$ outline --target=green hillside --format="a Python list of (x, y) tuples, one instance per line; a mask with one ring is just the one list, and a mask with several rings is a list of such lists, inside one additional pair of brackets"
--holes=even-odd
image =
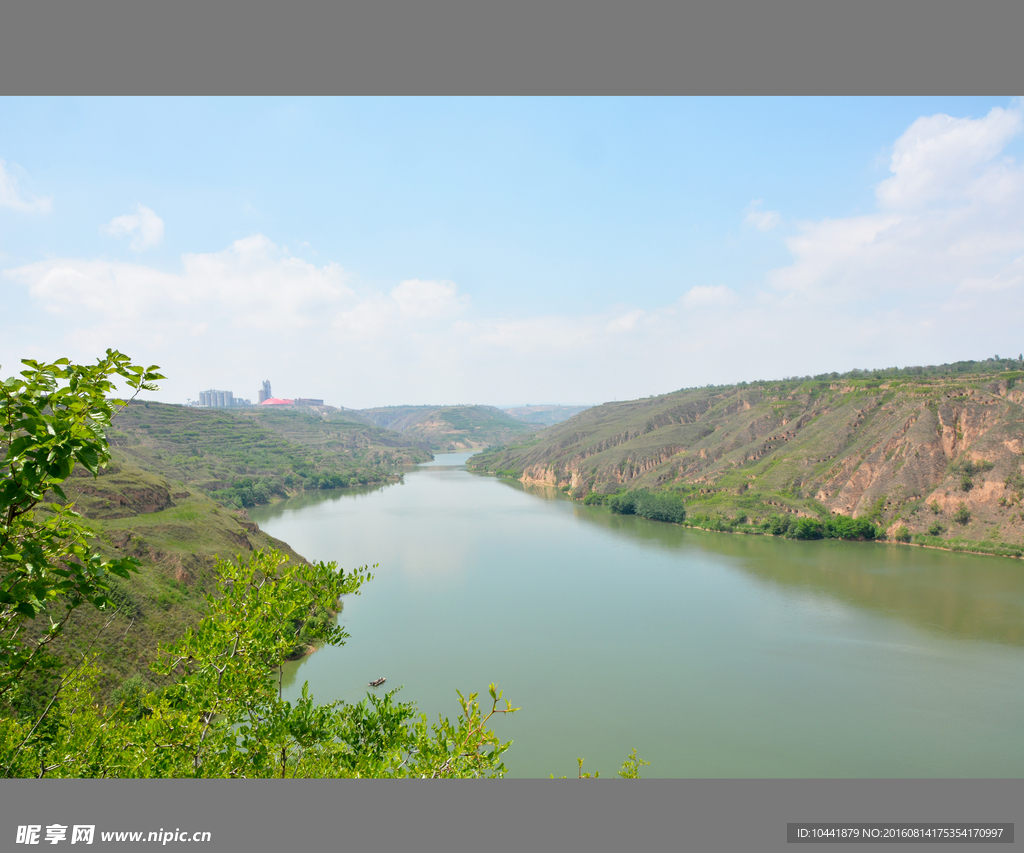
[(73, 659), (84, 650), (96, 655), (103, 672), (101, 687), (105, 693), (120, 686), (127, 678), (137, 674), (152, 685), (154, 677), (147, 669), (160, 643), (168, 644), (197, 623), (204, 611), (203, 595), (212, 591), (215, 580), (214, 565), (218, 556), (227, 559), (259, 549), (275, 547), (300, 562), (306, 562), (285, 543), (262, 532), (242, 510), (227, 509), (199, 490), (142, 469), (117, 453), (113, 462), (96, 478), (77, 470), (67, 482), (65, 491), (96, 535), (97, 548), (107, 558), (134, 556), (141, 561), (141, 571), (127, 579), (113, 578), (112, 583), (118, 611), (112, 616), (87, 607), (78, 609), (55, 649)]
[(519, 435), (535, 431), (538, 426), (524, 422), (495, 407), (477, 405), (473, 406), (406, 406), (384, 407), (361, 410), (357, 413), (377, 426), (396, 431), (409, 439), (426, 443), (431, 450), (441, 452), (484, 448), (504, 443)]
[(116, 458), (133, 461), (137, 467), (193, 486), (226, 505), (240, 507), (264, 503), (276, 497), (311, 489), (385, 483), (405, 466), (430, 460), (431, 455), (422, 442), (334, 413), (323, 415), (315, 411), (289, 408), (205, 409), (135, 401), (119, 415), (109, 436)]
[(1019, 555), (1024, 544), (1024, 374), (1017, 359), (977, 364), (872, 372), (684, 390), (647, 399), (606, 404), (585, 411), (570, 420), (471, 459), (470, 469), (558, 486), (576, 498), (594, 501), (621, 491), (648, 490), (673, 492), (685, 501), (689, 522), (718, 529), (753, 529), (773, 516), (825, 519), (839, 514), (870, 521), (881, 535), (941, 547)]
[(95, 478), (78, 467), (66, 484), (66, 493), (96, 533), (100, 551), (108, 558), (131, 555), (141, 560), (142, 571), (126, 580), (114, 580), (119, 610), (111, 620), (92, 609), (80, 609), (55, 649), (60, 652), (90, 648), (98, 657), (103, 672), (102, 689), (108, 693), (136, 674), (153, 683), (148, 667), (160, 643), (169, 643), (198, 622), (204, 607), (202, 596), (213, 589), (216, 557), (230, 558), (270, 546), (304, 562), (288, 545), (260, 531), (243, 508), (306, 490), (343, 486), (383, 485), (397, 480), (403, 467), (431, 459), (430, 451), (398, 434), (331, 413), (326, 418), (312, 411), (243, 409), (238, 411), (194, 408), (136, 401), (120, 412), (109, 431), (112, 462)]

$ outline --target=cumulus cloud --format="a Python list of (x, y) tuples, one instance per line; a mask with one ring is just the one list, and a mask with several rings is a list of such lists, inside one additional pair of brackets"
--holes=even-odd
[(1014, 280), (1009, 271), (1024, 251), (1024, 168), (1001, 152), (1024, 127), (1021, 110), (996, 108), (978, 120), (941, 115), (918, 118), (893, 144), (889, 177), (876, 187), (877, 210), (869, 214), (801, 223), (786, 242), (794, 263), (770, 273), (767, 281), (779, 291), (797, 293), (808, 299), (849, 304), (882, 298), (897, 302), (906, 298), (942, 300), (961, 288), (978, 288), (978, 282)]
[(116, 217), (109, 222), (103, 229), (106, 233), (116, 237), (131, 237), (130, 249), (137, 252), (156, 247), (161, 243), (164, 231), (164, 221), (150, 209), (140, 204), (136, 204), (134, 213)]
[(929, 203), (965, 200), (978, 195), (978, 190), (989, 184), (990, 178), (998, 174), (1001, 184), (1010, 174), (1003, 169), (1004, 164), (992, 162), (1010, 140), (1020, 132), (1024, 124), (1020, 110), (995, 107), (982, 119), (955, 118), (942, 114), (917, 119), (894, 144), (890, 168), (893, 175), (877, 187), (877, 199), (883, 208), (912, 209)]
[(170, 272), (139, 264), (102, 260), (55, 259), (25, 265), (5, 272), (5, 277), (27, 285), (30, 293), (48, 312), (74, 315), (83, 309), (96, 312), (113, 321), (145, 324), (157, 327), (178, 321), (207, 322), (214, 317), (219, 328), (302, 328), (316, 323), (320, 312), (331, 308), (351, 295), (346, 274), (337, 263), (318, 267), (287, 254), (261, 234), (234, 242), (222, 252), (183, 255), (181, 272)]
[(28, 194), (19, 188), (16, 178), (8, 172), (6, 162), (0, 159), (0, 207), (5, 207), (24, 212), (35, 212), (48, 213), (52, 208), (52, 197), (39, 197)]
[(763, 199), (756, 199), (751, 201), (744, 211), (744, 223), (761, 231), (767, 231), (771, 230), (777, 226), (780, 220), (780, 215), (778, 211), (770, 210), (762, 210)]

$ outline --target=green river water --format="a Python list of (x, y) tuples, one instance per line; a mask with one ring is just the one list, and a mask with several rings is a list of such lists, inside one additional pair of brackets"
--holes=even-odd
[(373, 490), (320, 492), (249, 512), (255, 522), (311, 560), (334, 560), (346, 568), (377, 563), (374, 580), (345, 601), (341, 619), (351, 637), (343, 647), (322, 649), (285, 669), (286, 698), (297, 697), (304, 680), (317, 700), (360, 700), (378, 676), (433, 719), (458, 715), (456, 691), (485, 693), (494, 680), (520, 712), (491, 720), (502, 739), (515, 741), (505, 759), (511, 777), (575, 776), (577, 757), (585, 757), (584, 769), (612, 777), (632, 747), (650, 763), (644, 777), (1021, 778), (1024, 774), (1024, 562), (873, 543), (807, 542), (696, 531), (580, 505), (558, 492), (466, 472), (467, 454), (447, 454), (406, 474), (404, 483)]

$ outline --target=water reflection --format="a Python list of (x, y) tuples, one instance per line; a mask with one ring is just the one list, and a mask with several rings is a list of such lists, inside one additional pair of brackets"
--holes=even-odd
[(374, 485), (316, 490), (304, 492), (276, 503), (252, 508), (248, 512), (250, 518), (258, 524), (284, 516), (286, 513), (326, 503), (334, 503), (347, 499), (353, 499), (398, 486), (404, 485), (400, 482)]
[[(701, 531), (630, 516), (615, 515), (608, 508), (572, 502), (573, 515), (582, 523), (613, 531), (642, 547), (675, 552), (693, 547), (723, 557), (730, 567), (763, 583), (808, 597), (815, 594), (903, 621), (916, 627), (956, 638), (1024, 646), (1024, 568), (1019, 560), (949, 552), (885, 543), (844, 542), (836, 540), (801, 542), (774, 537)], [(557, 489), (503, 480), (509, 486), (546, 501), (572, 501)]]

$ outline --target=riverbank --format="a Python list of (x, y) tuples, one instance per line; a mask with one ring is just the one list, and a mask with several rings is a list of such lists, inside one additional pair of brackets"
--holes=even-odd
[[(891, 545), (908, 546), (940, 551), (1007, 557), (1013, 559), (1024, 559), (1024, 550), (1015, 547), (987, 546), (983, 543), (955, 541), (949, 544), (938, 545), (912, 539), (908, 542), (887, 537), (855, 541), (868, 541), (882, 545)], [(792, 538), (775, 534), (753, 526), (745, 526), (732, 529), (701, 526), (684, 522), (678, 526), (714, 533), (734, 533), (783, 539)], [(811, 542), (824, 540), (802, 540)]]

